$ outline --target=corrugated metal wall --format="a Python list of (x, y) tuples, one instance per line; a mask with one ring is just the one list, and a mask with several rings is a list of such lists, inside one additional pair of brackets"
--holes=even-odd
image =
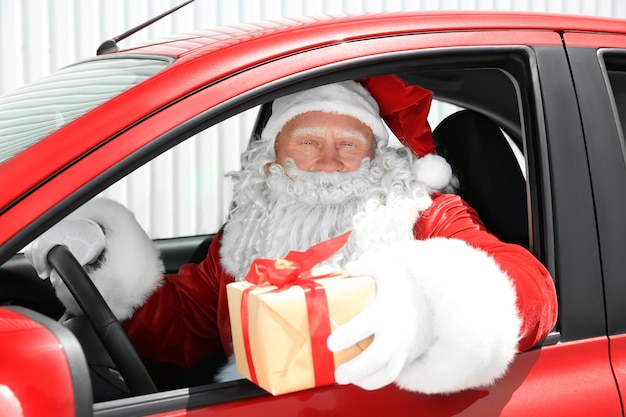
[[(10, 91), (75, 61), (92, 56), (101, 42), (124, 31), (183, 2), (183, 0), (0, 0), (0, 94)], [(249, 114), (204, 134), (242, 138), (224, 153), (219, 141), (194, 140), (181, 146), (117, 184), (104, 194), (126, 204), (153, 237), (181, 236), (215, 231), (223, 221), (231, 192), (222, 180), (223, 172), (238, 168), (238, 153), (242, 150), (254, 116)], [(522, 10), (608, 16), (626, 18), (626, 1), (621, 0), (341, 0), (196, 0), (194, 2), (121, 43), (123, 45), (192, 30), (243, 22), (294, 16), (412, 10), (458, 9), (475, 10)], [(201, 155), (220, 155), (213, 161), (206, 161)]]

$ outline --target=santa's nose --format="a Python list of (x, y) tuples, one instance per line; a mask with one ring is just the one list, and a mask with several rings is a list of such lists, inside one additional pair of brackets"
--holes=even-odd
[(337, 151), (331, 152), (324, 152), (316, 162), (315, 166), (315, 170), (330, 173), (344, 170), (344, 166), (340, 159)]

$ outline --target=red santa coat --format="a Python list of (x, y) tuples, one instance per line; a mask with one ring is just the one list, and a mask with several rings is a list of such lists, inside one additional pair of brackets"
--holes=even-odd
[[(221, 238), (220, 231), (215, 237), (203, 262), (199, 264), (188, 264), (181, 267), (178, 274), (166, 276), (161, 285), (134, 314), (123, 325), (131, 341), (141, 356), (158, 361), (174, 363), (183, 367), (189, 367), (207, 357), (221, 351), (228, 355), (232, 354), (231, 334), (225, 286), (235, 280), (221, 265), (219, 253)], [(447, 238), (465, 241), (469, 246), (483, 251), (493, 258), (502, 271), (508, 276), (517, 295), (516, 305), (521, 324), (519, 330), (518, 351), (527, 350), (547, 336), (555, 324), (557, 313), (557, 303), (553, 281), (545, 267), (525, 249), (519, 246), (502, 242), (487, 231), (475, 211), (456, 195), (438, 194), (433, 196), (433, 203), (419, 218), (414, 227), (415, 239), (420, 240), (435, 238)], [(450, 253), (445, 256), (453, 263), (455, 253)]]

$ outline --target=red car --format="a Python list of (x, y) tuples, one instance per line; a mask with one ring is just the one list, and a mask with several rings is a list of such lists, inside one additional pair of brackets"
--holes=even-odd
[[(97, 416), (384, 415), (623, 416), (622, 397), (626, 388), (626, 215), (626, 44), (626, 21), (576, 16), (511, 13), (432, 13), (387, 14), (273, 22), (196, 32), (119, 51), (115, 48), (65, 69), (0, 99), (0, 410), (2, 415)], [(273, 397), (246, 380), (211, 385), (202, 379), (203, 369), (184, 371), (140, 359), (92, 287), (61, 249), (52, 262), (65, 279), (78, 278), (75, 291), (91, 321), (67, 322), (48, 281), (40, 280), (20, 250), (73, 210), (158, 155), (221, 124), (247, 109), (260, 109), (250, 135), (266, 121), (268, 105), (277, 96), (325, 83), (389, 73), (433, 91), (435, 100), (455, 104), (460, 109), (433, 128), (437, 146), (445, 152), (461, 182), (460, 194), (477, 210), (491, 231), (504, 240), (526, 245), (547, 267), (556, 281), (559, 303), (558, 327), (539, 346), (519, 354), (508, 374), (489, 388), (448, 395), (421, 395), (391, 387), (369, 392), (353, 386), (329, 386)], [(212, 235), (157, 240), (169, 271), (202, 258)], [(206, 137), (207, 149), (226, 148), (235, 139), (223, 133)]]

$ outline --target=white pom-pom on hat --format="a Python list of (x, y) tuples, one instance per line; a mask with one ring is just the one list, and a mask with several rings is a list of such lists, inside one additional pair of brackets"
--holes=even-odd
[(452, 179), (452, 169), (448, 162), (441, 156), (433, 154), (427, 154), (417, 160), (413, 167), (414, 174), (419, 181), (431, 189), (436, 190), (442, 190), (449, 185)]

